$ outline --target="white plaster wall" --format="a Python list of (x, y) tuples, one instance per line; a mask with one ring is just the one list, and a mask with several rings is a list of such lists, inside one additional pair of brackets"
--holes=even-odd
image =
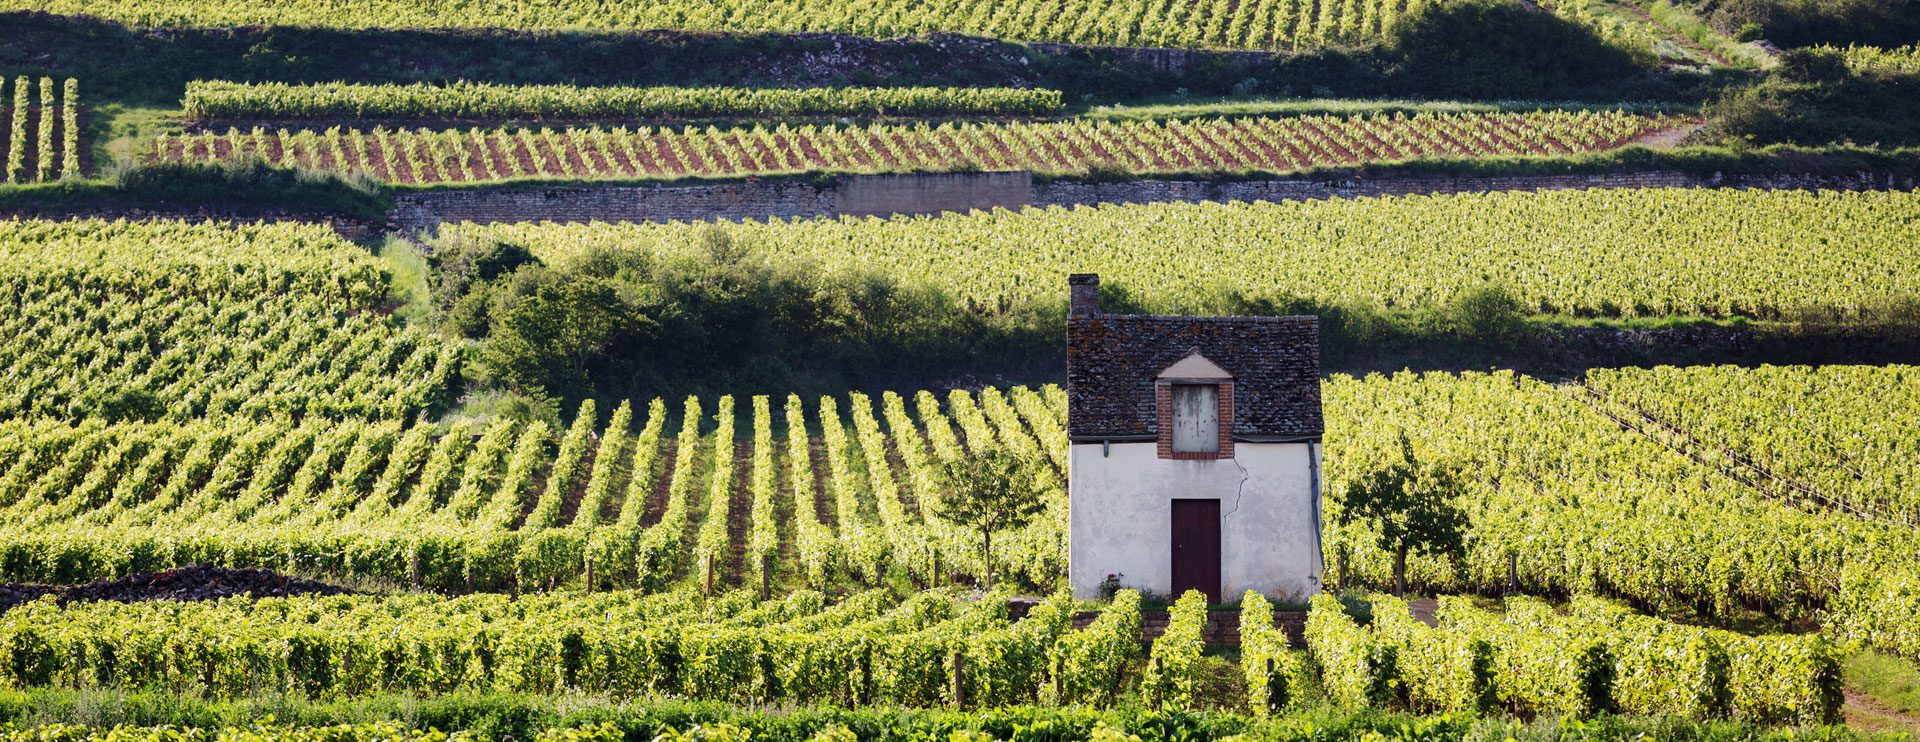
[(1171, 499), (1221, 499), (1222, 600), (1232, 601), (1249, 588), (1277, 598), (1304, 598), (1318, 591), (1323, 565), (1319, 542), (1314, 474), (1318, 469), (1318, 444), (1236, 442), (1234, 459), (1209, 461), (1161, 460), (1154, 442), (1112, 443), (1103, 454), (1102, 443), (1076, 444), (1070, 448), (1070, 508), (1069, 577), (1076, 597), (1094, 597), (1108, 574), (1121, 574), (1121, 585), (1167, 594), (1171, 586)]

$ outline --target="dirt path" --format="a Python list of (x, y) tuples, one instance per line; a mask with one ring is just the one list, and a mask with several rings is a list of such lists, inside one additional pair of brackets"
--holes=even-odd
[(1633, 140), (1628, 143), (1655, 149), (1672, 149), (1681, 145), (1686, 138), (1703, 128), (1705, 124), (1696, 122), (1680, 127), (1650, 133)]
[(1889, 706), (1870, 696), (1851, 688), (1845, 688), (1842, 712), (1847, 726), (1862, 730), (1899, 732), (1910, 734), (1920, 734), (1920, 718)]

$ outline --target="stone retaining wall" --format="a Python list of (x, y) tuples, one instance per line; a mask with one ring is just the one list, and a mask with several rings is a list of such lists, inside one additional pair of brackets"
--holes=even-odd
[[(1592, 188), (1727, 187), (1776, 189), (1913, 190), (1916, 178), (1867, 171), (1840, 175), (1780, 174), (1697, 175), (1679, 171), (1650, 171), (1633, 173), (1494, 176), (1402, 176), (1371, 178), (1296, 177), (1241, 181), (1145, 180), (1096, 183), (1061, 181), (1035, 183), (1028, 172), (954, 173), (840, 176), (828, 179), (779, 179), (687, 185), (588, 185), (550, 188), (468, 187), (399, 193), (383, 226), (323, 218), (350, 239), (366, 239), (384, 230), (408, 236), (435, 230), (442, 222), (644, 222), (802, 218), (849, 215), (933, 214), (977, 209), (1178, 202), (1281, 201), (1378, 196)], [(318, 220), (310, 215), (274, 213), (228, 213), (215, 210), (95, 210), (0, 212), (0, 218), (175, 218), (201, 221)]]
[(1857, 173), (1839, 176), (1790, 174), (1701, 176), (1679, 171), (1650, 171), (1633, 173), (1491, 176), (1405, 176), (1361, 179), (1295, 178), (1223, 182), (1146, 180), (1103, 183), (1055, 182), (1036, 185), (1032, 205), (1037, 206), (1216, 201), (1268, 202), (1357, 197), (1507, 191), (1530, 191), (1599, 188), (1710, 187), (1742, 187), (1776, 189), (1830, 189), (1837, 190), (1914, 189), (1914, 179), (1889, 177), (1875, 173)]
[(646, 222), (759, 219), (853, 215), (928, 214), (998, 207), (1017, 208), (1030, 202), (1033, 187), (1029, 172), (994, 172), (851, 176), (840, 176), (820, 185), (811, 180), (781, 179), (693, 185), (588, 186), (549, 188), (456, 188), (400, 193), (389, 216), (389, 229), (405, 234), (434, 230), (439, 223), (466, 221), (485, 223), (537, 221), (574, 222)]
[(388, 229), (405, 235), (434, 230), (442, 222), (646, 222), (785, 218), (854, 215), (931, 214), (993, 208), (1216, 201), (1270, 202), (1352, 197), (1598, 188), (1703, 187), (1860, 190), (1916, 188), (1915, 178), (1863, 172), (1842, 175), (1766, 174), (1698, 175), (1680, 171), (1648, 171), (1635, 173), (1489, 176), (1408, 175), (1373, 178), (1298, 177), (1240, 181), (1144, 180), (1095, 183), (1064, 181), (1036, 183), (1027, 172), (958, 173), (842, 176), (824, 181), (785, 179), (690, 185), (590, 186), (555, 188), (475, 187), (401, 193), (389, 218)]

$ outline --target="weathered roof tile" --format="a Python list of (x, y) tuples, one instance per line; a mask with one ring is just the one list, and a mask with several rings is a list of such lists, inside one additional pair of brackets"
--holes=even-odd
[(1160, 372), (1196, 350), (1234, 377), (1234, 431), (1235, 436), (1318, 437), (1323, 431), (1319, 377), (1319, 350), (1316, 317), (1203, 317), (1073, 314), (1068, 319), (1068, 433), (1075, 441), (1157, 436), (1155, 381)]

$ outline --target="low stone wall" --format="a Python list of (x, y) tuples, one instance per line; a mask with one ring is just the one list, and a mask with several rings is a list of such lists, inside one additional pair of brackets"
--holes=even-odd
[(1374, 178), (1325, 178), (1301, 177), (1238, 181), (1146, 180), (1093, 183), (1066, 181), (1035, 183), (1027, 172), (960, 173), (842, 176), (826, 182), (786, 179), (691, 185), (585, 186), (558, 188), (460, 188), (399, 194), (387, 228), (405, 235), (434, 230), (442, 222), (642, 222), (792, 218), (852, 215), (931, 214), (993, 208), (1214, 201), (1271, 202), (1354, 197), (1600, 188), (1719, 187), (1856, 190), (1916, 188), (1915, 178), (1867, 172), (1838, 175), (1782, 174), (1694, 174), (1681, 171), (1650, 171), (1630, 173), (1490, 176), (1398, 176)]
[(1915, 177), (1866, 172), (1835, 175), (1789, 174), (1695, 174), (1679, 171), (1650, 171), (1631, 173), (1492, 176), (1405, 176), (1370, 178), (1295, 177), (1240, 181), (1147, 180), (1092, 183), (1067, 181), (1035, 182), (1028, 172), (949, 173), (841, 176), (830, 179), (776, 179), (688, 185), (588, 185), (550, 188), (469, 187), (399, 193), (383, 226), (298, 214), (154, 209), (0, 212), (0, 218), (104, 218), (260, 221), (328, 221), (348, 239), (369, 239), (384, 230), (406, 236), (433, 231), (443, 222), (661, 222), (943, 213), (995, 208), (1214, 201), (1271, 202), (1354, 197), (1596, 188), (1723, 187), (1778, 189), (1915, 190)]
[(852, 176), (839, 179), (831, 195), (834, 213), (844, 215), (930, 214), (944, 212), (962, 212), (974, 209), (1019, 208), (1030, 204), (1033, 192), (1033, 182), (1030, 172), (951, 173), (886, 176)]
[(1712, 187), (1742, 187), (1776, 189), (1830, 189), (1837, 190), (1914, 189), (1913, 178), (1894, 178), (1870, 172), (1835, 176), (1791, 174), (1701, 176), (1679, 171), (1650, 171), (1633, 173), (1493, 176), (1409, 176), (1361, 179), (1297, 178), (1222, 182), (1155, 180), (1091, 183), (1059, 181), (1036, 185), (1031, 205), (1038, 206), (1217, 201), (1267, 202), (1359, 197), (1507, 191), (1530, 191), (1599, 188)]
[(556, 188), (462, 188), (400, 193), (389, 216), (389, 229), (405, 234), (434, 230), (440, 223), (466, 221), (484, 223), (538, 221), (573, 222), (644, 222), (763, 219), (847, 215), (927, 214), (997, 207), (1017, 208), (1028, 204), (1034, 186), (1029, 172), (993, 172), (852, 176), (840, 176), (822, 185), (810, 180), (784, 179), (689, 185), (587, 186)]

